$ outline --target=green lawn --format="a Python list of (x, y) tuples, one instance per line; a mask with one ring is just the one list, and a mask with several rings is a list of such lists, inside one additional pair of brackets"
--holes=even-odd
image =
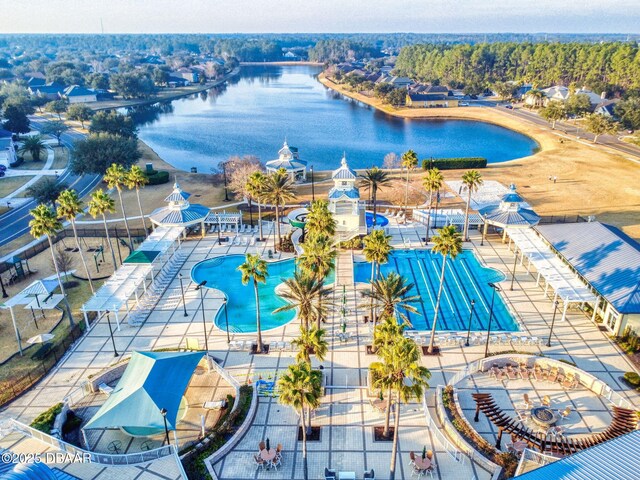
[(8, 195), (12, 193), (33, 178), (33, 176), (21, 176), (17, 177), (6, 177), (0, 178), (0, 198)]

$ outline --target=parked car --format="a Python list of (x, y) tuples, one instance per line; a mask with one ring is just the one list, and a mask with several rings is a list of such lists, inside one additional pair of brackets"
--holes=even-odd
[(467, 102), (459, 102), (459, 106), (469, 106), (469, 103)]
[(4, 172), (8, 169), (7, 168), (5, 165), (0, 165), (0, 172)]
[(513, 106), (508, 104), (509, 105), (505, 105), (505, 108), (509, 109), (513, 109)]

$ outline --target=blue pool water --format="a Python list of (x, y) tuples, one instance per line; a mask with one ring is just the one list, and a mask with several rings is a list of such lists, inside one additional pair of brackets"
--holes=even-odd
[[(230, 331), (235, 332), (248, 333), (256, 331), (256, 308), (254, 290), (252, 282), (245, 286), (241, 283), (241, 274), (237, 269), (245, 260), (244, 255), (232, 255), (210, 259), (201, 262), (192, 267), (191, 276), (194, 282), (199, 283), (204, 280), (208, 280), (206, 288), (214, 288), (223, 291), (227, 297), (228, 317)], [(295, 310), (273, 314), (273, 310), (285, 305), (285, 301), (275, 293), (275, 288), (286, 279), (293, 276), (295, 264), (293, 259), (268, 263), (268, 274), (266, 284), (258, 284), (261, 319), (261, 327), (263, 331), (279, 327), (291, 321), (295, 316)], [(219, 328), (225, 329), (225, 316), (222, 308), (214, 322)], [(335, 274), (331, 273), (327, 279), (326, 284), (333, 283)]]
[[(471, 250), (465, 250), (454, 260), (448, 259), (445, 274), (445, 281), (437, 324), (437, 331), (451, 330), (462, 331), (467, 329), (471, 309), (470, 300), (475, 300), (474, 314), (471, 324), (471, 330), (482, 331), (487, 329), (492, 294), (493, 290), (486, 284), (490, 282), (498, 282), (504, 279), (503, 273), (482, 266)], [(394, 251), (387, 264), (381, 265), (381, 274), (386, 275), (394, 270), (416, 285), (410, 294), (422, 296), (422, 302), (414, 304), (421, 315), (406, 313), (415, 330), (430, 330), (434, 314), (442, 262), (442, 257), (427, 250), (420, 251)], [(519, 328), (498, 293), (496, 293), (493, 311), (492, 331), (515, 331)], [(369, 282), (371, 275), (371, 264), (365, 262), (355, 263), (355, 282)]]
[[(389, 222), (387, 218), (383, 215), (378, 213), (376, 213), (376, 225), (382, 227), (386, 226)], [(372, 227), (373, 225), (373, 212), (367, 212), (369, 211), (365, 212), (366, 216), (366, 223), (367, 227)]]

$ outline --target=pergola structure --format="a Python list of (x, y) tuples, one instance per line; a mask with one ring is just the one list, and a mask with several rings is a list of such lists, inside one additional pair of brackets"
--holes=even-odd
[(124, 260), (123, 264), (96, 292), (89, 301), (84, 304), (81, 308), (88, 326), (87, 312), (95, 312), (100, 316), (108, 311), (114, 313), (118, 330), (120, 330), (120, 324), (119, 311), (124, 308), (128, 314), (130, 310), (129, 303), (133, 295), (136, 304), (139, 304), (141, 296), (147, 291), (147, 283), (153, 282), (155, 273), (161, 271), (171, 258), (180, 248), (180, 239), (185, 227), (169, 227), (165, 226), (156, 228), (148, 238), (133, 252)]
[(33, 309), (48, 310), (56, 307), (64, 297), (62, 294), (52, 294), (59, 286), (57, 280), (49, 279), (43, 280), (36, 280), (20, 292), (6, 301), (0, 304), (0, 308), (5, 309), (9, 309), (16, 337), (20, 355), (23, 354), (20, 334), (17, 325), (14, 310), (14, 306), (23, 305), (25, 309)]
[(492, 205), (480, 209), (479, 212), (483, 219), (484, 223), (482, 238), (483, 245), (488, 230), (488, 226), (492, 225), (497, 228), (503, 229), (503, 241), (506, 241), (506, 228), (527, 228), (535, 225), (539, 222), (540, 218), (533, 210), (529, 209), (520, 195), (516, 193), (516, 186), (511, 183), (509, 192), (502, 196), (500, 204)]
[(176, 181), (173, 187), (173, 191), (165, 200), (169, 205), (156, 209), (148, 216), (154, 226), (182, 227), (185, 228), (200, 225), (203, 238), (205, 234), (205, 220), (209, 214), (210, 208), (197, 204), (191, 204), (188, 200), (191, 194), (183, 191)]
[(236, 232), (238, 232), (243, 223), (242, 220), (242, 214), (233, 212), (229, 213), (225, 211), (219, 212), (211, 211), (206, 218), (204, 223), (207, 225), (222, 227), (223, 225), (227, 226), (231, 226), (235, 228)]
[(557, 256), (536, 232), (530, 228), (507, 228), (506, 232), (509, 238), (509, 248), (513, 243), (516, 260), (520, 255), (520, 264), (523, 265), (526, 256), (528, 262), (527, 267), (528, 272), (532, 264), (537, 270), (536, 285), (539, 285), (542, 276), (545, 280), (545, 295), (550, 287), (554, 290), (554, 302), (560, 297), (563, 301), (563, 309), (562, 320), (565, 320), (568, 307), (570, 303), (592, 303), (595, 307), (596, 296), (561, 259)]

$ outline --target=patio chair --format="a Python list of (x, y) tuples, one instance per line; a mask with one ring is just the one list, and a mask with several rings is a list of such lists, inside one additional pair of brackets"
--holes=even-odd
[(548, 374), (547, 381), (548, 381), (552, 383), (555, 383), (558, 378), (559, 374), (559, 370), (557, 367), (553, 367), (550, 371), (549, 376)]
[(265, 470), (265, 461), (258, 455), (254, 455), (253, 457), (256, 465), (256, 470), (259, 469)]
[(543, 406), (550, 407), (552, 402), (552, 401), (549, 395), (545, 395), (542, 400), (542, 402), (541, 402)]
[(536, 380), (538, 381), (542, 381), (546, 380), (546, 372), (539, 367), (536, 367), (534, 370), (534, 375)]
[(282, 458), (276, 454), (276, 457), (272, 460), (271, 460), (269, 465), (277, 471), (278, 467), (280, 467), (282, 464)]
[(364, 472), (363, 477), (363, 479), (368, 480), (366, 479), (375, 480), (375, 474), (374, 469), (372, 469), (368, 472)]
[(516, 410), (516, 415), (517, 413), (518, 418), (523, 425), (527, 424), (529, 420), (529, 415), (528, 410)]
[(425, 473), (425, 471), (418, 468), (416, 467), (418, 466), (413, 465), (412, 468), (411, 478), (415, 476), (419, 478), (423, 477)]
[(523, 396), (523, 400), (522, 405), (525, 407), (522, 409), (528, 410), (532, 408), (533, 406), (533, 402), (531, 402), (529, 395), (526, 393), (524, 393)]
[(336, 472), (325, 467), (324, 473), (325, 479), (326, 480), (336, 480)]
[(576, 387), (578, 383), (578, 381), (575, 375), (568, 374), (563, 380), (561, 383), (564, 388), (567, 388), (572, 389)]
[(276, 457), (279, 457), (281, 460), (282, 458), (282, 453), (283, 447), (281, 443), (278, 443), (276, 449)]
[(562, 420), (569, 416), (571, 413), (571, 407), (567, 406), (563, 411), (559, 410), (558, 413), (560, 417), (560, 420)]
[(264, 441), (260, 441), (262, 442), (259, 442), (259, 452), (265, 449), (266, 447), (266, 443)]
[(510, 380), (515, 380), (519, 378), (520, 378), (520, 376), (519, 371), (515, 369), (511, 366), (507, 366), (506, 370), (507, 376)]
[(414, 466), (415, 465), (415, 461), (416, 455), (415, 457), (415, 452), (411, 451), (409, 453), (410, 460), (409, 464), (410, 466)]

